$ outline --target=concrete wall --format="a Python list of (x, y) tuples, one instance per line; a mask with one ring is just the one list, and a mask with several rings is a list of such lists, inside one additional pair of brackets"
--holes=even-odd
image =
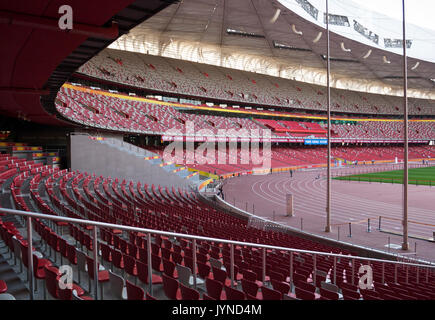
[(154, 155), (153, 153), (124, 142), (120, 139), (106, 138), (101, 141), (92, 140), (89, 136), (85, 134), (76, 133), (70, 135), (70, 162), (71, 170), (78, 170), (82, 172), (94, 173), (101, 176), (130, 180), (136, 182), (166, 186), (186, 187), (190, 184), (189, 180), (183, 179), (176, 174), (171, 172), (168, 167), (161, 167), (154, 161), (144, 160), (144, 157)]

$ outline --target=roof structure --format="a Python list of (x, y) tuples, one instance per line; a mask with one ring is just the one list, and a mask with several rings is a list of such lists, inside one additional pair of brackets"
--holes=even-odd
[[(239, 0), (235, 1), (223, 0), (185, 0), (175, 3), (138, 26), (112, 44), (111, 48), (134, 51), (230, 67), (326, 85), (326, 34), (324, 20), (324, 8), (316, 9), (308, 0)], [(342, 10), (336, 15), (330, 9), (330, 48), (332, 80), (332, 86), (336, 87), (377, 93), (400, 94), (400, 88), (403, 84), (403, 58), (397, 31), (400, 21), (393, 21), (394, 33), (372, 31), (365, 27), (367, 14), (357, 21), (354, 15), (345, 16), (346, 12)], [(411, 95), (418, 98), (435, 98), (434, 88), (435, 70), (435, 63), (408, 55), (408, 85)], [(419, 55), (415, 47), (424, 42), (415, 39), (408, 51), (415, 56)], [(374, 35), (378, 35), (377, 44), (373, 41)], [(416, 27), (410, 27), (414, 32)], [(336, 16), (347, 17), (341, 19)]]
[[(56, 116), (54, 102), (59, 88), (75, 70), (121, 35), (173, 2), (169, 0), (129, 0), (107, 1), (101, 0), (85, 1), (63, 0), (14, 1), (10, 0), (0, 2), (0, 37), (3, 43), (0, 50), (0, 114), (46, 124), (67, 124)], [(69, 5), (72, 9), (73, 25), (71, 30), (61, 30), (58, 23), (61, 16), (58, 9), (64, 5)]]

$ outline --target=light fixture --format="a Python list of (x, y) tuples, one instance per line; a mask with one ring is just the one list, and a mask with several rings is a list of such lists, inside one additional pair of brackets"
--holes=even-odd
[(275, 23), (279, 16), (281, 12), (282, 11), (278, 8), (277, 8), (273, 17), (271, 18), (270, 23), (273, 23), (271, 24)]
[(345, 48), (344, 42), (341, 42), (341, 49), (346, 52), (351, 52), (351, 49), (349, 49)]
[(415, 65), (410, 69), (413, 70), (417, 69), (420, 64), (420, 63), (418, 60)]
[(293, 23), (292, 25), (292, 30), (295, 34), (302, 35), (304, 34), (302, 32), (297, 30), (295, 25)]
[(363, 56), (363, 59), (367, 59), (371, 54), (372, 53), (372, 49), (369, 49), (367, 53)]
[(313, 43), (317, 43), (321, 38), (323, 33), (321, 30), (313, 41)]

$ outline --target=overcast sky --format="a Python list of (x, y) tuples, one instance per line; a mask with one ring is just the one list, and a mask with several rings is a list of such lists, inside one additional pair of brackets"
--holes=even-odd
[[(435, 0), (406, 0), (405, 3), (406, 17), (407, 23), (411, 23), (429, 29), (435, 30), (435, 21), (434, 17), (435, 11)], [(351, 0), (362, 7), (364, 7), (373, 10), (400, 20), (402, 20), (402, 0)]]

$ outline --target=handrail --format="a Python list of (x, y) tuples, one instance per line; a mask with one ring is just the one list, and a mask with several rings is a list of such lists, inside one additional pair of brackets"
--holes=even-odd
[(0, 208), (0, 212), (8, 214), (24, 216), (34, 218), (45, 219), (65, 222), (89, 225), (104, 228), (117, 229), (121, 230), (139, 232), (149, 234), (155, 234), (173, 237), (180, 237), (195, 240), (211, 241), (236, 245), (247, 246), (259, 248), (287, 251), (297, 253), (304, 253), (322, 256), (329, 256), (339, 258), (351, 259), (387, 263), (404, 265), (418, 267), (430, 268), (435, 270), (435, 265), (410, 263), (357, 256), (331, 253), (291, 248), (262, 244), (237, 241), (224, 239), (185, 234), (159, 230), (134, 227), (116, 224), (80, 219), (58, 216), (44, 214), (4, 208)]

